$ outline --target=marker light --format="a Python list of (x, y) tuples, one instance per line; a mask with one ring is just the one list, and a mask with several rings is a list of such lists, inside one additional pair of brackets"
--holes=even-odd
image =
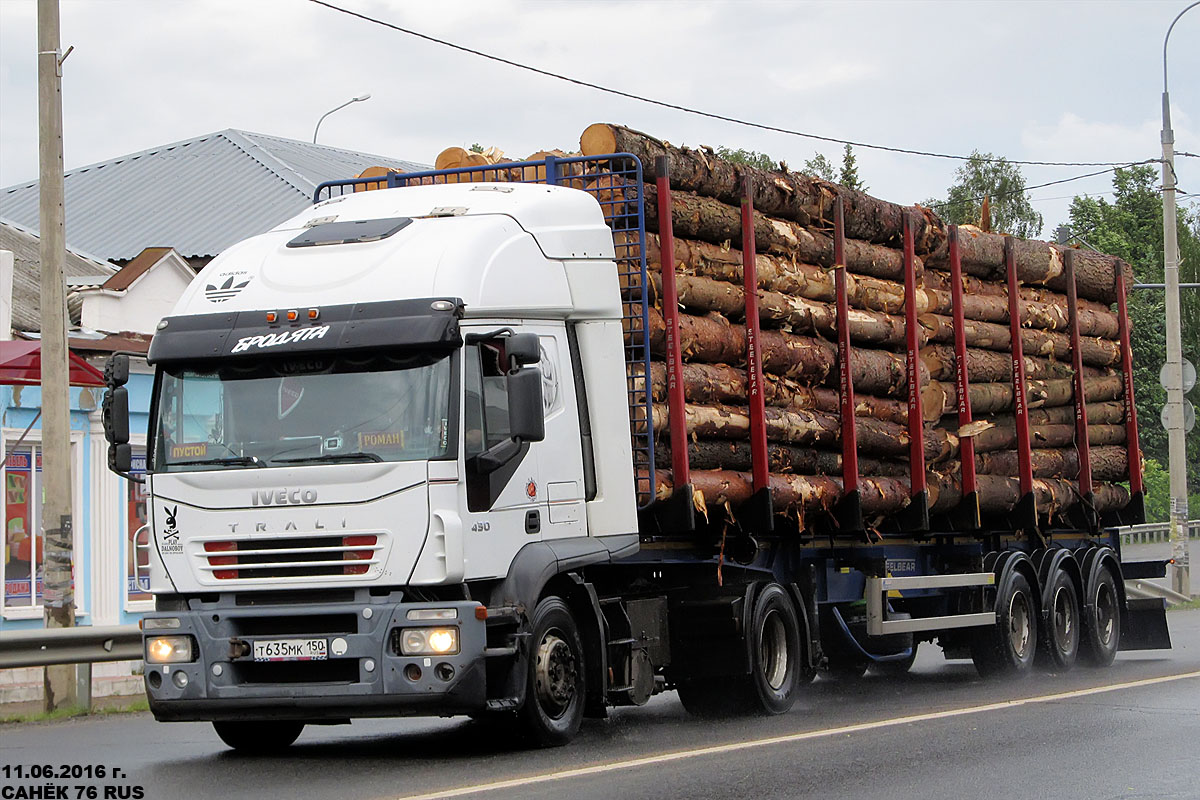
[(161, 664), (168, 663), (184, 663), (193, 661), (193, 639), (189, 636), (160, 636), (146, 640), (146, 660), (151, 663)]
[(179, 618), (143, 618), (140, 623), (143, 630), (177, 629), (182, 625)]
[(318, 309), (313, 308), (308, 310), (308, 320), (314, 320), (318, 319), (320, 313)]
[(407, 610), (406, 618), (411, 621), (432, 620), (450, 620), (457, 619), (457, 610), (453, 608), (419, 608)]
[(271, 311), (266, 313), (266, 319), (268, 323), (273, 323), (277, 322), (278, 318), (277, 312)]
[(288, 322), (296, 321), (298, 318), (298, 312), (294, 310), (288, 310), (286, 313), (286, 317)]

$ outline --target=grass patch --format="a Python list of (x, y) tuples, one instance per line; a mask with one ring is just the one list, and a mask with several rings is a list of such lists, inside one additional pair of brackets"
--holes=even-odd
[(1200, 596), (1187, 602), (1174, 605), (1168, 605), (1167, 611), (1188, 610), (1200, 609)]
[(0, 724), (13, 724), (39, 722), (48, 722), (84, 716), (100, 716), (116, 714), (145, 712), (149, 710), (148, 700), (144, 696), (127, 698), (105, 698), (110, 700), (129, 699), (124, 703), (95, 707), (90, 712), (80, 707), (72, 708), (61, 708), (51, 712), (40, 712), (0, 716)]

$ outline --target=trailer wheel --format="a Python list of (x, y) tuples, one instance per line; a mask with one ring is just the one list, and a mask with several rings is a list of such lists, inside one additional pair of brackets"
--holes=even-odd
[(1054, 569), (1049, 594), (1049, 606), (1038, 649), (1038, 662), (1046, 668), (1061, 671), (1069, 670), (1074, 666), (1079, 651), (1081, 620), (1077, 590), (1074, 579), (1064, 569)]
[(221, 740), (230, 747), (241, 752), (262, 754), (283, 750), (296, 741), (304, 727), (304, 723), (295, 721), (213, 721), (213, 727)]
[(978, 630), (971, 638), (971, 654), (978, 672), (984, 677), (995, 676), (1023, 677), (1030, 672), (1035, 656), (1037, 640), (1037, 606), (1028, 579), (1019, 570), (1010, 570), (998, 589), (995, 603), (996, 621), (994, 625)]
[(1110, 566), (1100, 567), (1095, 579), (1088, 585), (1083, 620), (1083, 646), (1080, 654), (1088, 665), (1098, 667), (1106, 667), (1112, 664), (1119, 646), (1121, 617), (1120, 601), (1114, 576)]
[(582, 645), (577, 626), (567, 605), (558, 597), (549, 597), (538, 603), (532, 618), (531, 648), (528, 657), (526, 697), (518, 715), (521, 731), (537, 746), (558, 746), (568, 743), (580, 729), (585, 699), (585, 671)]

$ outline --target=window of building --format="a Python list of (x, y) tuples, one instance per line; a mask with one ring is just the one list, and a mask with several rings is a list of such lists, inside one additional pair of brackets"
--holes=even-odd
[(5, 525), (3, 577), (4, 584), (3, 601), (5, 609), (32, 608), (40, 605), (44, 587), (42, 581), (43, 547), (40, 520), (42, 497), (41, 477), (42, 465), (40, 446), (27, 445), (7, 453), (4, 464), (5, 502)]
[[(125, 526), (125, 592), (126, 608), (132, 610), (137, 608), (131, 604), (151, 601), (149, 574), (149, 557), (150, 534), (148, 526), (147, 494), (145, 484), (126, 479), (124, 504)], [(146, 469), (146, 455), (143, 448), (135, 448), (132, 460), (131, 476), (144, 476)]]

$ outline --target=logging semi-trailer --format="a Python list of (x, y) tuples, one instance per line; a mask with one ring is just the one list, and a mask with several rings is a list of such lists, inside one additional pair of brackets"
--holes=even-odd
[[(146, 692), (158, 720), (209, 720), (232, 748), (267, 749), (291, 744), (306, 724), (409, 714), (490, 716), (516, 725), (533, 745), (566, 743), (587, 717), (673, 690), (694, 714), (787, 712), (810, 679), (908, 670), (921, 642), (936, 642), (949, 658), (971, 658), (985, 676), (1110, 664), (1119, 649), (1169, 647), (1163, 603), (1126, 597), (1124, 579), (1162, 576), (1163, 562), (1123, 563), (1114, 526), (1140, 520), (1142, 490), (1125, 299), (1129, 270), (1119, 259), (947, 225), (928, 209), (898, 206), (803, 175), (738, 166), (612, 125), (588, 128), (580, 155), (411, 174), (384, 173), (322, 185), (312, 208), (214, 258), (160, 324), (147, 357), (155, 372), (146, 461), (154, 611), (144, 618)], [(130, 472), (127, 356), (110, 360), (104, 419), (113, 470)]]

